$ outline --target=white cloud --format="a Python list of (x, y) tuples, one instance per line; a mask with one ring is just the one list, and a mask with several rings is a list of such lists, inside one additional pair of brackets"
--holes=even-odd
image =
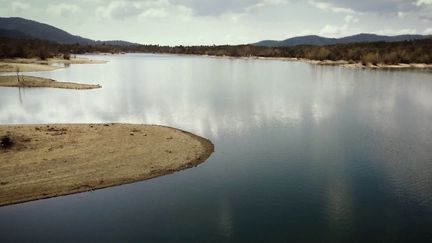
[(312, 0), (308, 2), (311, 5), (322, 10), (326, 11), (330, 11), (336, 13), (354, 14), (356, 13), (353, 9), (340, 7), (331, 3), (323, 2), (321, 2)]
[(145, 18), (160, 18), (177, 17), (182, 16), (184, 20), (188, 16), (192, 14), (192, 10), (182, 5), (173, 5), (170, 1), (166, 0), (149, 0), (138, 2), (140, 1), (121, 1), (115, 1), (111, 2), (106, 6), (96, 8), (96, 15), (101, 18), (114, 19), (125, 19), (138, 17), (142, 19)]
[(406, 17), (409, 13), (407, 12), (403, 12), (399, 11), (397, 14), (398, 17), (401, 18), (401, 19)]
[(15, 1), (11, 3), (12, 12), (15, 13), (20, 13), (30, 8), (30, 4), (17, 1)]
[(234, 0), (236, 1), (230, 0), (169, 0), (172, 4), (185, 6), (193, 11), (194, 15), (201, 16), (219, 16), (228, 13), (244, 13), (250, 7), (260, 3), (260, 2), (264, 2), (267, 0)]
[(141, 14), (143, 11), (139, 2), (121, 1), (113, 1), (115, 2), (111, 2), (106, 6), (102, 6), (97, 8), (96, 11), (96, 15), (103, 18), (124, 19), (132, 17), (135, 17)]
[(432, 0), (419, 0), (414, 4), (418, 6), (427, 5), (432, 5)]
[(140, 16), (146, 18), (164, 18), (168, 16), (170, 14), (163, 8), (155, 9), (151, 8), (153, 9), (148, 9), (143, 12)]
[(0, 15), (22, 17), (58, 26), (69, 32), (94, 39), (125, 39), (133, 42), (177, 45), (178, 44), (233, 44), (250, 43), (265, 39), (281, 39), (302, 35), (323, 35), (337, 37), (360, 33), (378, 33), (391, 34), (418, 33), (431, 34), (432, 12), (431, 0), (363, 0), (359, 1), (335, 0), (171, 0), (77, 0), (73, 1), (61, 0), (0, 0)]
[(344, 22), (340, 25), (326, 24), (319, 32), (319, 34), (324, 36), (331, 37), (338, 37), (348, 35), (353, 24), (359, 23), (359, 19), (352, 15), (346, 15), (344, 19)]
[(423, 34), (428, 35), (432, 35), (432, 28), (428, 28), (424, 30), (423, 33)]
[(286, 0), (264, 0), (257, 2), (257, 3), (250, 6), (246, 7), (245, 11), (248, 12), (258, 9), (266, 7), (275, 6), (284, 5), (288, 3), (288, 1)]
[(320, 30), (320, 35), (322, 35), (328, 37), (335, 37), (340, 35), (344, 35), (348, 28), (348, 25), (346, 24), (339, 26), (327, 24)]
[(344, 19), (345, 23), (349, 23), (347, 24), (354, 23), (358, 23), (359, 21), (360, 20), (356, 18), (352, 15), (347, 15)]
[(77, 12), (80, 10), (78, 6), (70, 4), (62, 3), (61, 4), (57, 4), (49, 6), (47, 9), (48, 12), (55, 15), (64, 17), (68, 17)]
[(296, 35), (298, 36), (313, 35), (317, 34), (316, 33), (316, 32), (310, 29), (305, 29), (301, 31)]
[(412, 34), (416, 34), (418, 33), (416, 29), (404, 28), (406, 29), (388, 29), (380, 30), (376, 31), (377, 34), (386, 35), (397, 35)]

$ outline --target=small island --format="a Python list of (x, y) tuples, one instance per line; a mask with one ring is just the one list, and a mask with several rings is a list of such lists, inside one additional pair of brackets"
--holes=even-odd
[(61, 125), (0, 125), (0, 206), (87, 191), (144, 180), (164, 175), (195, 166), (205, 161), (214, 151), (214, 145), (208, 140), (184, 131), (168, 127), (152, 125), (118, 124), (63, 124)]

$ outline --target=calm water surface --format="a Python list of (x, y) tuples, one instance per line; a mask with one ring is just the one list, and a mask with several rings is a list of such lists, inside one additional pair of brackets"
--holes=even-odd
[(0, 124), (69, 123), (112, 122), (163, 124), (187, 130), (212, 139), (217, 150), (208, 161), (195, 168), (147, 181), (85, 193), (9, 206), (0, 208), (0, 242), (286, 242), (431, 242), (432, 238), (432, 73), (417, 71), (378, 71), (316, 66), (303, 63), (271, 60), (247, 60), (184, 56), (138, 55), (98, 56), (92, 58), (110, 60), (108, 64), (73, 65), (66, 69), (34, 74), (63, 81), (98, 83), (104, 88), (90, 91), (0, 88)]

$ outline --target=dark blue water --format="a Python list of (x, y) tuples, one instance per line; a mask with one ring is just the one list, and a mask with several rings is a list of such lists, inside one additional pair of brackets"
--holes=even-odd
[(163, 124), (187, 130), (212, 139), (217, 149), (209, 160), (197, 167), (152, 180), (85, 193), (9, 206), (0, 208), (0, 242), (431, 242), (432, 236), (432, 73), (421, 71), (379, 71), (317, 66), (303, 63), (271, 60), (250, 60), (179, 56), (125, 55), (93, 57), (111, 61), (107, 64), (73, 65), (67, 69), (35, 74), (64, 81), (98, 83), (104, 87), (99, 90), (83, 91), (44, 89), (24, 89), (0, 88), (0, 124), (117, 122)]

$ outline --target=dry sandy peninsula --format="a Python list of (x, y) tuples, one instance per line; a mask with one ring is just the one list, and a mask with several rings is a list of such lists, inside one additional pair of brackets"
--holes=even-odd
[(69, 65), (70, 64), (96, 64), (107, 63), (104, 61), (92, 60), (85, 58), (71, 58), (70, 60), (66, 60), (62, 58), (50, 58), (46, 60), (42, 60), (34, 58), (18, 58), (14, 59), (0, 59), (0, 72), (15, 72), (18, 70), (22, 72), (50, 71), (62, 68), (61, 66), (56, 66), (55, 64)]
[[(0, 87), (13, 87), (36, 88), (51, 88), (74, 89), (80, 89), (78, 90), (87, 89), (94, 89), (101, 88), (101, 85), (87, 84), (78, 83), (64, 82), (59, 82), (52, 79), (31, 76), (19, 75), (19, 77), (15, 76), (0, 76)], [(19, 78), (19, 83), (18, 81)]]
[(168, 127), (148, 125), (118, 124), (64, 124), (60, 125), (0, 125), (0, 206), (81, 192), (144, 180), (172, 173), (176, 171), (196, 166), (206, 160), (214, 150), (214, 146), (210, 141), (187, 132)]

